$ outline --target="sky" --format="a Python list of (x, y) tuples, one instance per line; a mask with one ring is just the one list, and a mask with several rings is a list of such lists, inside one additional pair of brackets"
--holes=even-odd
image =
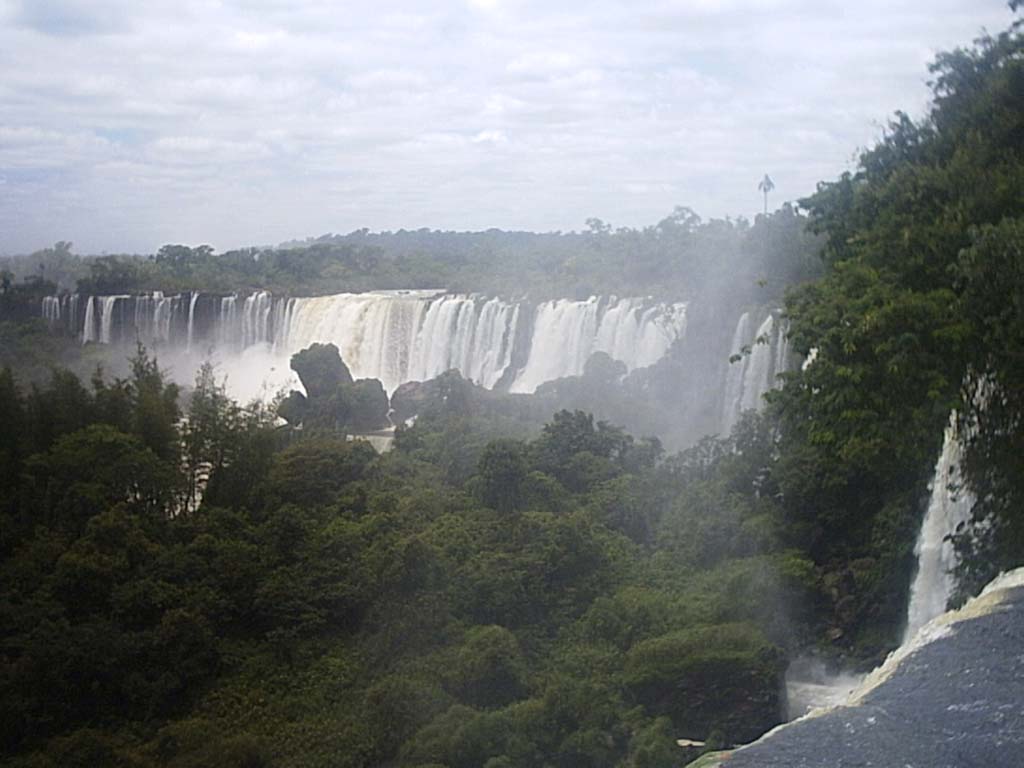
[(927, 65), (939, 51), (970, 43), (983, 30), (1001, 32), (1014, 18), (1003, 0), (564, 0), (437, 0), (430, 2), (292, 0), (0, 0), (0, 254), (26, 253), (67, 239), (78, 253), (153, 252), (163, 243), (209, 244), (220, 250), (367, 228), (579, 230), (591, 216), (621, 227), (654, 224), (682, 204), (706, 218), (755, 215), (764, 203), (756, 185), (766, 172), (775, 182), (769, 207), (810, 194), (817, 184), (854, 167), (857, 152), (877, 141), (894, 110), (924, 116), (929, 98)]

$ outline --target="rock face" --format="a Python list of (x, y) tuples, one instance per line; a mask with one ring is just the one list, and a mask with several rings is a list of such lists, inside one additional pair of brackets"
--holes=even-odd
[(1024, 568), (996, 579), (983, 593), (960, 610), (941, 615), (889, 658), (844, 705), (802, 718), (771, 732), (751, 745), (719, 756), (717, 761), (702, 757), (701, 766), (719, 765), (723, 768), (848, 768), (868, 766), (910, 768), (1018, 768), (1024, 764)]
[(307, 428), (362, 432), (383, 429), (391, 426), (388, 417), (389, 399), (380, 382), (375, 379), (353, 380), (349, 369), (340, 356), (337, 347), (332, 344), (314, 344), (292, 356), (291, 367), (298, 375), (306, 391), (306, 395), (293, 390), (278, 406), (278, 415), (294, 426), (302, 425)]

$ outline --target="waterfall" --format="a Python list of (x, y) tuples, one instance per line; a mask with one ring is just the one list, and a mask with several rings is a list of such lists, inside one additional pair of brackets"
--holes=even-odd
[[(730, 363), (727, 370), (724, 390), (720, 434), (728, 435), (739, 416), (742, 395), (744, 372), (749, 359), (745, 356), (740, 359)], [(750, 322), (749, 313), (744, 312), (738, 320), (729, 349), (729, 355), (741, 354), (741, 349), (749, 333), (749, 326)]]
[[(270, 369), (288, 371), (288, 357), (313, 343), (334, 343), (355, 377), (380, 379), (387, 392), (408, 381), (427, 380), (453, 368), (482, 386), (492, 388), (502, 382), (516, 392), (531, 392), (548, 380), (581, 374), (589, 355), (600, 350), (623, 362), (629, 370), (651, 365), (661, 359), (686, 330), (686, 305), (639, 298), (594, 297), (581, 301), (563, 299), (545, 302), (538, 306), (496, 298), (431, 290), (398, 290), (299, 298), (275, 297), (265, 290), (243, 297), (202, 295), (198, 292), (167, 296), (159, 292), (133, 296), (85, 296), (85, 318), (65, 311), (82, 341), (109, 343), (137, 338), (144, 343), (194, 356), (201, 339), (208, 339), (219, 356), (249, 354), (251, 364), (243, 375), (254, 375), (256, 348)], [(42, 313), (51, 322), (63, 312), (59, 299), (43, 302)]]
[(944, 612), (955, 585), (952, 571), (957, 563), (956, 552), (948, 538), (963, 523), (969, 519), (973, 498), (969, 491), (963, 487), (960, 469), (962, 446), (958, 437), (955, 411), (945, 431), (943, 447), (935, 469), (928, 506), (915, 547), (917, 570), (911, 589), (904, 643), (913, 636), (924, 624)]
[(95, 298), (90, 296), (87, 300), (83, 324), (82, 339), (83, 344), (97, 341), (98, 337), (96, 331), (95, 308)]
[(198, 292), (192, 292), (190, 299), (189, 305), (187, 327), (187, 334), (186, 351), (191, 351), (194, 339), (194, 327), (195, 309), (199, 294)]
[(42, 311), (43, 317), (51, 327), (61, 323), (61, 298), (53, 296), (43, 297), (42, 304)]
[(124, 296), (105, 296), (100, 298), (100, 334), (99, 341), (105, 344), (109, 344), (113, 342), (114, 335), (114, 311), (118, 301), (130, 297)]
[(453, 368), (485, 387), (494, 387), (511, 362), (520, 307), (497, 299), (486, 300), (472, 296), (440, 294), (436, 291), (396, 291), (291, 299), (280, 318), (284, 333), (279, 345), (283, 353), (291, 354), (317, 342), (331, 342), (338, 346), (343, 358), (356, 378), (378, 378), (389, 392), (405, 381), (426, 380)]
[[(871, 673), (867, 680), (878, 677), (900, 659), (908, 655), (921, 640), (917, 634), (931, 620), (945, 613), (955, 585), (953, 570), (957, 564), (956, 552), (948, 537), (969, 519), (974, 498), (963, 484), (960, 468), (962, 446), (957, 427), (957, 415), (954, 411), (945, 430), (942, 450), (934, 471), (929, 501), (914, 550), (917, 558), (917, 571), (911, 586), (906, 628), (900, 646), (890, 656), (886, 663)], [(807, 670), (796, 661), (793, 665), (796, 674), (786, 673), (791, 717), (802, 715), (812, 706), (829, 706), (845, 702), (850, 689), (856, 687), (857, 677), (849, 674), (807, 674)]]
[(758, 328), (752, 342), (752, 349), (744, 371), (740, 411), (755, 410), (760, 407), (763, 395), (772, 388), (774, 355), (772, 347), (772, 335), (775, 319), (770, 313)]
[[(742, 358), (730, 363), (725, 378), (719, 424), (719, 434), (728, 435), (745, 410), (758, 410), (763, 404), (763, 396), (777, 385), (777, 376), (789, 368), (790, 358), (787, 321), (778, 319), (775, 312), (768, 314), (754, 332), (750, 330), (752, 325), (750, 313), (743, 313), (737, 323), (730, 347), (730, 355), (742, 355)], [(750, 347), (749, 353), (743, 354), (742, 350), (746, 346)]]
[(216, 338), (219, 346), (230, 349), (235, 346), (238, 335), (237, 297), (233, 296), (221, 297)]
[(592, 353), (601, 351), (624, 363), (629, 370), (650, 365), (662, 358), (674, 341), (685, 334), (686, 308), (685, 303), (645, 305), (644, 300), (591, 297), (585, 301), (557, 300), (543, 303), (536, 310), (528, 359), (511, 386), (511, 392), (533, 392), (540, 384), (554, 379), (581, 374), (585, 363)]
[(271, 294), (266, 291), (260, 291), (249, 296), (244, 300), (242, 315), (242, 346), (246, 347), (270, 342), (270, 321), (272, 306)]

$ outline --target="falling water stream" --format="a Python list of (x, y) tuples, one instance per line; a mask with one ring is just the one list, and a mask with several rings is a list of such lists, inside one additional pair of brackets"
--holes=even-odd
[(453, 294), (435, 290), (408, 290), (298, 298), (278, 297), (261, 290), (244, 297), (189, 294), (168, 297), (158, 292), (136, 296), (87, 296), (84, 314), (77, 311), (78, 296), (46, 297), (41, 312), (49, 324), (79, 335), (84, 343), (142, 342), (169, 352), (212, 355), (226, 364), (232, 356), (265, 358), (277, 372), (288, 372), (288, 357), (313, 343), (334, 343), (356, 378), (378, 378), (389, 393), (405, 382), (427, 380), (451, 369), (489, 389), (503, 381), (512, 392), (533, 392), (540, 384), (561, 377), (579, 375), (593, 352), (605, 352), (632, 370), (656, 363), (686, 331), (686, 305), (643, 298), (592, 297), (581, 301), (561, 299), (535, 305), (475, 295)]
[[(948, 603), (955, 587), (954, 569), (957, 563), (956, 553), (949, 537), (969, 518), (973, 497), (963, 485), (960, 473), (962, 446), (957, 434), (957, 417), (954, 411), (945, 430), (942, 450), (936, 465), (931, 483), (929, 500), (915, 546), (917, 566), (911, 587), (906, 626), (901, 647), (911, 644), (921, 628), (933, 619), (946, 612)], [(800, 716), (814, 708), (832, 706), (843, 703), (851, 692), (857, 688), (863, 676), (828, 669), (822, 664), (806, 658), (794, 660), (787, 675), (787, 689), (790, 717)]]

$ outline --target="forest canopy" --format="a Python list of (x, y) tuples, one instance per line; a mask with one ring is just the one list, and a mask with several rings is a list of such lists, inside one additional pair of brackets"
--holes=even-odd
[(49, 280), (64, 289), (95, 295), (157, 290), (170, 293), (187, 290), (221, 293), (267, 290), (294, 295), (312, 295), (380, 289), (440, 288), (538, 299), (587, 296), (592, 294), (651, 295), (678, 300), (692, 298), (699, 292), (715, 296), (733, 294), (736, 304), (780, 296), (785, 286), (818, 274), (818, 239), (806, 231), (806, 217), (787, 204), (769, 216), (758, 216), (755, 221), (720, 219), (704, 221), (689, 208), (679, 208), (658, 223), (641, 229), (613, 227), (593, 218), (584, 232), (448, 232), (425, 230), (374, 233), (364, 230), (268, 247), (250, 247), (217, 254), (208, 246), (166, 245), (150, 256), (73, 256), (71, 243), (59, 242), (54, 247), (8, 261), (8, 269), (16, 278), (33, 277)]

